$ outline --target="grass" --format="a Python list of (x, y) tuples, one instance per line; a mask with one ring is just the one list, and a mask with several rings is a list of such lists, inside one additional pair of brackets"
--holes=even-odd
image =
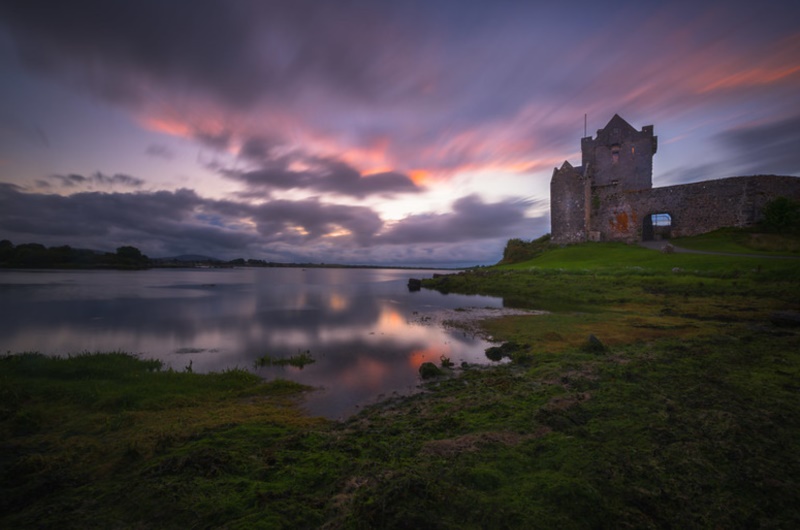
[(268, 441), (280, 444), (321, 421), (303, 416), (296, 408), (296, 401), (306, 387), (283, 380), (265, 383), (255, 375), (239, 370), (204, 375), (161, 370), (160, 362), (143, 360), (122, 353), (77, 355), (69, 358), (53, 358), (35, 354), (12, 355), (0, 359), (0, 413), (2, 493), (1, 507), (3, 527), (104, 528), (133, 525), (140, 517), (159, 527), (180, 527), (186, 519), (211, 521), (240, 509), (235, 488), (251, 488), (258, 484), (257, 468), (250, 460), (260, 443)]
[(800, 237), (796, 235), (784, 235), (755, 232), (749, 229), (726, 228), (698, 236), (674, 239), (674, 243), (678, 246), (689, 249), (728, 253), (745, 254), (795, 255), (800, 254)]
[(267, 354), (260, 357), (255, 361), (255, 367), (274, 366), (293, 366), (302, 369), (307, 365), (317, 361), (311, 356), (310, 351), (299, 351), (298, 354), (287, 358), (276, 358)]
[[(426, 392), (373, 405), (343, 423), (306, 417), (297, 404), (306, 388), (284, 381), (266, 383), (244, 370), (205, 375), (166, 371), (157, 363), (119, 354), (53, 359), (30, 353), (0, 359), (0, 526), (11, 528), (410, 528), (795, 528), (800, 526), (800, 386), (800, 328), (775, 325), (771, 317), (777, 311), (800, 311), (800, 261), (669, 254), (623, 245), (585, 245), (551, 250), (525, 263), (478, 270), (425, 282), (446, 291), (502, 295), (507, 304), (551, 311), (544, 315), (494, 319), (483, 323), (488, 333), (517, 345), (503, 350), (513, 362), (489, 368), (462, 368), (459, 376), (426, 383)], [(589, 334), (599, 338), (604, 348), (587, 348)]]

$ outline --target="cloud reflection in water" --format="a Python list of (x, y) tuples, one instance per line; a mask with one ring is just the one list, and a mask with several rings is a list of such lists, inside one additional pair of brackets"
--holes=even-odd
[[(502, 301), (497, 298), (439, 294), (427, 291), (409, 293), (405, 286), (408, 277), (424, 275), (419, 271), (355, 269), (242, 269), (208, 270), (94, 271), (3, 271), (0, 275), (0, 292), (5, 300), (0, 312), (0, 347), (7, 352), (38, 351), (49, 354), (121, 350), (161, 359), (179, 371), (191, 363), (194, 371), (207, 372), (237, 367), (253, 370), (266, 379), (285, 378), (321, 388), (308, 396), (307, 407), (311, 413), (340, 418), (381, 395), (412, 390), (420, 380), (416, 369), (426, 360), (438, 363), (442, 354), (457, 362), (486, 362), (483, 340), (414, 322), (418, 314), (460, 307), (502, 307)], [(275, 366), (254, 368), (255, 360), (261, 356), (288, 357), (308, 349), (316, 362), (302, 369)]]

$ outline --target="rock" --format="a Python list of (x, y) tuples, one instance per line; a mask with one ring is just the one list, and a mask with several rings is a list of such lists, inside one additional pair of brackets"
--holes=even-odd
[(672, 272), (675, 273), (679, 273), (683, 271), (683, 269), (679, 267), (674, 267), (673, 269), (672, 267)]
[(432, 362), (424, 362), (419, 368), (419, 373), (423, 379), (427, 379), (440, 376), (444, 372)]
[(484, 351), (487, 358), (493, 361), (499, 361), (506, 357), (511, 358), (513, 354), (529, 348), (527, 344), (521, 345), (514, 342), (507, 342), (497, 346), (488, 348)]
[(503, 359), (504, 353), (501, 347), (490, 347), (485, 350), (485, 355), (489, 360), (497, 362)]
[(667, 254), (671, 254), (675, 252), (675, 249), (673, 245), (669, 243), (667, 243), (662, 247), (661, 252)]
[(591, 353), (600, 354), (605, 353), (607, 350), (606, 346), (593, 334), (588, 335), (587, 343), (583, 347), (584, 351)]
[(421, 290), (422, 285), (422, 281), (420, 279), (410, 278), (407, 285), (409, 291), (414, 292)]
[(784, 327), (796, 327), (800, 326), (800, 312), (792, 311), (779, 311), (775, 312), (770, 315), (770, 320), (774, 325)]

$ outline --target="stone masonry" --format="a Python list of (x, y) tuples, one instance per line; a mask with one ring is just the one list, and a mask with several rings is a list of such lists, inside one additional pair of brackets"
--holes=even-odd
[(647, 126), (638, 131), (616, 114), (604, 128), (597, 131), (597, 136), (582, 138), (582, 165), (575, 167), (568, 162), (555, 169), (551, 180), (551, 235), (554, 242), (562, 244), (590, 241), (622, 241), (627, 242), (694, 235), (725, 227), (747, 227), (759, 222), (763, 206), (780, 195), (800, 201), (800, 177), (765, 175), (727, 178), (659, 188), (652, 188), (652, 158), (657, 150), (657, 137), (653, 135), (653, 125)]

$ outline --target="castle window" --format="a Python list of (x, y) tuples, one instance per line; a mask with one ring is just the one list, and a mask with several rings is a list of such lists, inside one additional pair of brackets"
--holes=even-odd
[(660, 213), (656, 214), (651, 214), (652, 227), (670, 227), (672, 223), (671, 222), (671, 216), (667, 213)]
[(619, 158), (620, 146), (616, 144), (611, 146), (611, 150), (612, 164), (616, 164), (619, 162)]

